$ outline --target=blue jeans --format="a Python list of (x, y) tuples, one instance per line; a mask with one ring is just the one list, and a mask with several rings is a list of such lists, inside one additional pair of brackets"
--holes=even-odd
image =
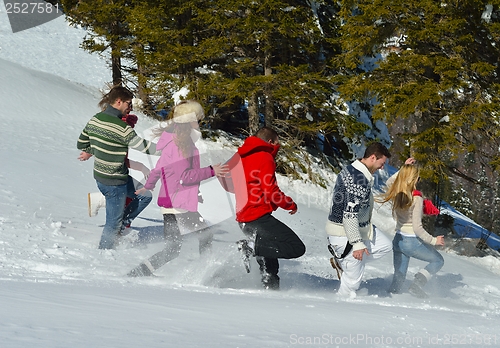
[[(99, 249), (114, 249), (120, 231), (124, 223), (130, 223), (150, 202), (152, 198), (150, 194), (149, 196), (136, 195), (133, 178), (129, 176), (127, 184), (119, 185), (107, 185), (97, 182), (97, 186), (106, 199), (106, 220), (99, 245)], [(132, 201), (125, 210), (126, 197), (132, 198)]]
[(150, 191), (146, 191), (144, 195), (136, 195), (134, 192), (142, 186), (141, 184), (130, 176), (127, 184), (127, 197), (133, 199), (126, 207), (123, 216), (123, 225), (130, 225), (133, 220), (148, 206), (152, 199), (152, 195)]
[(97, 182), (97, 186), (106, 199), (106, 220), (99, 245), (99, 249), (113, 249), (115, 246), (116, 240), (123, 224), (123, 217), (127, 194), (127, 184), (119, 185), (107, 185)]
[(412, 257), (420, 260), (430, 262), (425, 268), (431, 275), (435, 274), (441, 269), (444, 264), (444, 260), (440, 253), (432, 246), (425, 243), (417, 237), (409, 237), (396, 233), (393, 242), (394, 278), (389, 291), (397, 293), (401, 291), (401, 288), (405, 280), (410, 259)]

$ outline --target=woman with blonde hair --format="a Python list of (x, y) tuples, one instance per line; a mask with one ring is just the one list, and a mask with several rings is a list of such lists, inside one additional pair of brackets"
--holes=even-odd
[(213, 234), (210, 227), (198, 211), (200, 182), (215, 176), (223, 176), (227, 171), (227, 166), (219, 164), (201, 167), (199, 151), (194, 143), (201, 137), (198, 121), (204, 118), (204, 109), (197, 101), (191, 100), (181, 101), (174, 107), (167, 127), (159, 129), (154, 133), (160, 137), (156, 148), (161, 151), (161, 155), (155, 167), (151, 172), (143, 188), (139, 189), (136, 193), (141, 194), (147, 190), (153, 190), (158, 180), (160, 184), (158, 202), (163, 216), (165, 245), (163, 249), (155, 254), (128, 273), (131, 277), (152, 276), (154, 271), (179, 256), (182, 244), (182, 234), (196, 233), (199, 240), (199, 250), (201, 255), (211, 249)]
[(419, 168), (413, 164), (415, 160), (407, 161), (400, 170), (387, 181), (387, 191), (376, 199), (381, 203), (391, 202), (393, 215), (396, 220), (396, 232), (393, 241), (394, 277), (388, 292), (400, 294), (405, 280), (410, 259), (411, 257), (428, 262), (427, 266), (415, 274), (415, 278), (408, 291), (411, 295), (421, 298), (429, 297), (422, 288), (432, 276), (440, 270), (444, 263), (444, 259), (433, 246), (437, 245), (444, 246), (444, 236), (433, 237), (422, 227), (422, 218), (424, 211), (424, 200), (420, 191), (415, 190), (419, 177)]

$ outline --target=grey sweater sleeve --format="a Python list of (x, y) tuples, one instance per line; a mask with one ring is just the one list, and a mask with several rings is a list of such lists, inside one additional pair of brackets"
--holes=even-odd
[(428, 233), (424, 228), (422, 224), (423, 210), (423, 198), (420, 196), (414, 196), (414, 202), (411, 208), (412, 210), (412, 225), (414, 233), (423, 241), (428, 244), (435, 245), (437, 240), (437, 239)]

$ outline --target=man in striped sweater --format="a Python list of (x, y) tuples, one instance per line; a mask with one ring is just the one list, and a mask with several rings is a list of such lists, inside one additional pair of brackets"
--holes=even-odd
[[(133, 95), (128, 89), (119, 86), (111, 89), (109, 93), (104, 96), (99, 105), (106, 107), (103, 111), (95, 115), (87, 124), (80, 135), (76, 147), (82, 151), (77, 159), (84, 161), (95, 156), (93, 174), (99, 189), (106, 198), (106, 220), (99, 245), (99, 249), (114, 249), (125, 219), (130, 221), (138, 215), (142, 209), (150, 203), (152, 197), (136, 196), (132, 179), (128, 174), (128, 169), (126, 163), (127, 150), (131, 148), (149, 154), (156, 154), (155, 144), (141, 138), (136, 133), (121, 117), (131, 111)], [(127, 209), (124, 216), (125, 203), (127, 196), (138, 201), (138, 204), (132, 204), (133, 209)]]

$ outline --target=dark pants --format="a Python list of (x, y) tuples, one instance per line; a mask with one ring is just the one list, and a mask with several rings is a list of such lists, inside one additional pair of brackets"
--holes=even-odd
[(286, 225), (272, 216), (271, 214), (267, 214), (258, 219), (244, 224), (242, 228), (243, 233), (252, 239), (255, 238), (255, 246), (254, 250), (262, 272), (263, 270), (273, 276), (277, 276), (279, 268), (278, 258), (291, 259), (297, 258), (304, 255), (306, 249), (304, 244), (298, 236)]
[(175, 214), (164, 214), (164, 227), (165, 247), (160, 251), (149, 258), (148, 260), (155, 270), (159, 268), (179, 256), (182, 245), (182, 236), (180, 227), (189, 231), (189, 232), (196, 233), (199, 240), (199, 250), (201, 255), (211, 249), (213, 234), (201, 215), (197, 212), (187, 212), (189, 213)]

